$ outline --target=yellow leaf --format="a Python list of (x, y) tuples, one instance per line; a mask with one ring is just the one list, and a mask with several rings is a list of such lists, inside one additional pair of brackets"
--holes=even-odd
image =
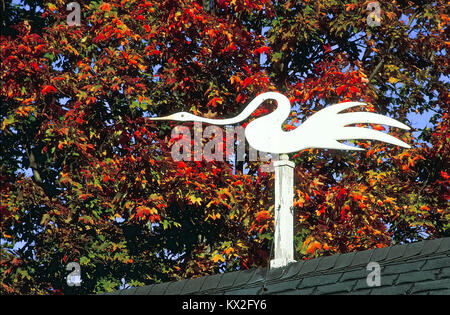
[(212, 259), (216, 264), (218, 261), (224, 262), (225, 260), (222, 255), (217, 254), (213, 256)]
[(398, 82), (399, 80), (399, 79), (392, 77), (390, 77), (388, 81), (390, 83), (394, 84)]

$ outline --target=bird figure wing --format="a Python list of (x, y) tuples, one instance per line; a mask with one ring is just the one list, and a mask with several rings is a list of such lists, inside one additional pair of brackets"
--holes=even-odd
[(338, 140), (364, 139), (381, 141), (406, 148), (411, 148), (408, 144), (388, 134), (372, 129), (360, 127), (352, 127), (347, 125), (361, 123), (365, 123), (385, 125), (399, 128), (409, 130), (408, 126), (392, 118), (378, 114), (369, 112), (360, 112), (340, 113), (345, 110), (354, 107), (367, 105), (366, 103), (356, 102), (345, 102), (332, 105), (321, 110), (311, 116), (300, 126), (303, 132), (312, 136), (314, 142), (308, 147), (353, 150), (363, 150), (363, 149), (338, 142)]

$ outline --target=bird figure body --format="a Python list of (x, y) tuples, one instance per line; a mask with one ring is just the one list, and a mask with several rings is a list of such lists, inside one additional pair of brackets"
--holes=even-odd
[(321, 148), (345, 150), (364, 150), (360, 148), (341, 143), (337, 140), (366, 139), (381, 141), (406, 148), (411, 148), (408, 144), (388, 134), (368, 128), (347, 126), (354, 124), (361, 123), (380, 124), (410, 130), (408, 126), (392, 118), (375, 113), (363, 112), (340, 113), (345, 110), (353, 107), (367, 105), (360, 102), (345, 102), (332, 105), (317, 112), (295, 129), (291, 131), (282, 131), (282, 124), (289, 116), (291, 109), (290, 100), (282, 94), (275, 92), (267, 92), (259, 95), (252, 100), (239, 115), (233, 118), (225, 119), (212, 119), (200, 117), (186, 112), (180, 112), (169, 116), (149, 118), (154, 120), (194, 121), (217, 125), (229, 125), (238, 123), (246, 119), (266, 100), (276, 100), (277, 108), (272, 113), (256, 119), (249, 123), (245, 129), (245, 136), (250, 145), (255, 149), (263, 152), (284, 154), (298, 151), (309, 148)]

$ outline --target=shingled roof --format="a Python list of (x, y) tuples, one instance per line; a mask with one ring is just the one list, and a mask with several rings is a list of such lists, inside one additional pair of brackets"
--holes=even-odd
[[(198, 294), (231, 295), (262, 295), (266, 294), (275, 295), (281, 294), (300, 295), (343, 294), (364, 294), (369, 295), (387, 294), (391, 295), (408, 294), (450, 294), (450, 237), (375, 249), (323, 257), (315, 259), (300, 261), (281, 268), (274, 269), (260, 268), (242, 271), (231, 272), (172, 282), (151, 285), (117, 291), (108, 294), (133, 295), (194, 295)], [(368, 286), (367, 278), (371, 270), (367, 270), (368, 262), (377, 262), (380, 266), (381, 286)]]

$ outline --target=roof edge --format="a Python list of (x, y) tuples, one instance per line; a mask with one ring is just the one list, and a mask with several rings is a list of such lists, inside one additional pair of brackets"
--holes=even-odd
[(124, 289), (105, 294), (121, 295), (138, 294), (160, 295), (167, 294), (222, 294), (232, 289), (261, 287), (259, 294), (264, 294), (264, 288), (266, 284), (275, 284), (288, 279), (297, 279), (311, 276), (332, 274), (346, 269), (350, 271), (366, 265), (370, 262), (376, 262), (382, 265), (419, 259), (426, 257), (450, 254), (450, 237), (446, 237), (403, 244), (399, 244), (386, 247), (320, 257), (291, 263), (286, 266), (267, 270), (268, 267), (262, 267), (205, 276), (150, 285), (141, 287)]

